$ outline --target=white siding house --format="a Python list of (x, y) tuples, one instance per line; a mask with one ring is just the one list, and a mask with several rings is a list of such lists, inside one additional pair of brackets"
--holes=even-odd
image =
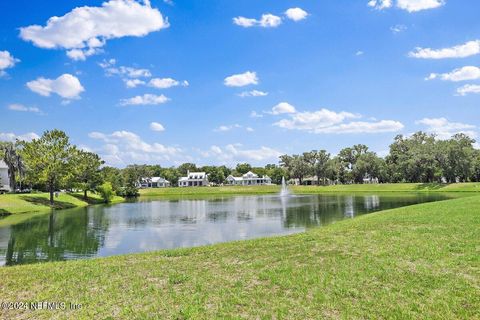
[(0, 160), (0, 190), (7, 191), (11, 191), (10, 182), (9, 183), (8, 167), (3, 160)]
[(229, 175), (226, 179), (227, 183), (230, 185), (265, 185), (272, 184), (272, 182), (271, 178), (266, 175), (262, 177), (260, 177), (256, 174), (250, 171), (249, 171), (241, 177), (235, 177), (231, 175)]
[(208, 176), (205, 172), (187, 172), (187, 176), (185, 177), (181, 177), (178, 181), (178, 186), (181, 187), (203, 186), (207, 186), (209, 185)]
[(140, 182), (140, 187), (143, 188), (161, 188), (168, 187), (170, 186), (170, 182), (167, 180), (161, 177), (150, 177), (148, 178), (142, 178)]

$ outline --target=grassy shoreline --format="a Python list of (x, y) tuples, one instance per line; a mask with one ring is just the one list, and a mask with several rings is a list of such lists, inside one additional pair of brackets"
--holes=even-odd
[[(30, 194), (8, 194), (0, 195), (0, 216), (6, 216), (29, 213), (36, 213), (47, 212), (53, 209), (59, 210), (80, 207), (84, 207), (89, 205), (102, 203), (102, 200), (98, 194), (89, 193), (86, 202), (83, 198), (83, 194), (77, 193), (60, 193), (60, 195), (54, 199), (54, 206), (50, 206), (48, 193), (32, 193)], [(124, 199), (120, 197), (115, 197), (111, 203), (118, 203), (124, 201)]]
[[(300, 194), (308, 194), (338, 192), (349, 192), (353, 193), (360, 192), (364, 193), (367, 192), (480, 192), (480, 183), (437, 184), (405, 183), (396, 183), (394, 184), (365, 184), (325, 186), (289, 186), (292, 192)], [(228, 195), (233, 194), (237, 195), (272, 194), (276, 193), (280, 191), (280, 186), (272, 185), (274, 186), (234, 186), (212, 187), (162, 188), (140, 189), (140, 197), (181, 196), (208, 195)]]
[(289, 319), (312, 318), (396, 318), (471, 319), (480, 317), (480, 261), (478, 231), (480, 227), (480, 195), (383, 211), (307, 231), (296, 235), (226, 243), (196, 248), (169, 250), (96, 259), (38, 264), (0, 268), (0, 296), (6, 301), (62, 301), (82, 304), (82, 310), (42, 311), (0, 310), (0, 317), (46, 319), (52, 317), (86, 319), (112, 316), (117, 319), (144, 318), (282, 318)]

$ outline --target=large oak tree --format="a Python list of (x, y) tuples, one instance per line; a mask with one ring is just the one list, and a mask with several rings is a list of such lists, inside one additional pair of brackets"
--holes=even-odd
[(74, 161), (76, 152), (76, 148), (70, 144), (68, 136), (63, 131), (57, 130), (46, 131), (39, 139), (34, 139), (30, 142), (21, 141), (21, 148), (20, 153), (28, 171), (29, 179), (36, 184), (44, 184), (50, 195), (50, 204), (54, 205), (54, 191), (73, 173)]

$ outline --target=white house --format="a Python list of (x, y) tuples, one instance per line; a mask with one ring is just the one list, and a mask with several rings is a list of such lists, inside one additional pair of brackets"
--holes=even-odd
[(3, 160), (0, 160), (0, 192), (1, 190), (6, 191), (11, 191), (10, 182), (8, 172), (8, 167)]
[(143, 188), (161, 188), (168, 187), (170, 186), (170, 182), (167, 180), (161, 177), (149, 177), (147, 178), (142, 178), (140, 182), (140, 187)]
[(256, 174), (250, 171), (249, 171), (241, 177), (235, 177), (231, 175), (229, 175), (226, 179), (227, 183), (230, 185), (267, 185), (272, 184), (272, 182), (271, 178), (266, 175), (262, 177), (260, 177)]
[(183, 177), (179, 178), (178, 182), (178, 186), (181, 187), (202, 186), (207, 186), (209, 185), (208, 176), (205, 172), (189, 172), (188, 170), (186, 177)]

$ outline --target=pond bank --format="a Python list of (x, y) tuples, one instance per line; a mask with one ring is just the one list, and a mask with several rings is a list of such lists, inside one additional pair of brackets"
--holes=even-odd
[[(49, 193), (28, 193), (26, 194), (6, 194), (0, 195), (0, 216), (7, 216), (15, 214), (47, 212), (52, 209), (49, 202)], [(87, 201), (83, 200), (83, 194), (77, 193), (60, 193), (58, 197), (55, 197), (53, 209), (65, 209), (87, 206), (91, 204), (97, 204), (102, 203), (102, 199), (96, 194), (89, 193)], [(111, 203), (116, 203), (124, 201), (124, 199), (120, 197), (115, 197)]]
[(401, 318), (466, 319), (478, 317), (480, 308), (478, 237), (480, 226), (480, 195), (383, 211), (307, 231), (296, 235), (227, 243), (197, 248), (170, 250), (89, 260), (47, 263), (0, 268), (0, 295), (6, 301), (59, 301), (82, 304), (81, 310), (51, 311), (0, 310), (0, 317), (48, 319), (53, 316), (84, 319), (93, 317), (102, 318), (114, 315), (116, 319), (147, 318), (153, 315), (165, 318), (285, 318), (289, 319), (316, 318)]
[[(353, 193), (356, 192), (455, 192), (480, 192), (480, 183), (437, 184), (405, 183), (393, 183), (391, 184), (365, 184), (345, 185), (323, 186), (292, 186), (288, 187), (296, 194), (314, 193), (345, 192)], [(231, 194), (238, 195), (271, 194), (280, 192), (280, 186), (274, 185), (270, 186), (234, 186), (212, 187), (191, 187), (181, 188), (177, 187), (169, 188), (162, 188), (140, 189), (140, 197), (161, 196), (186, 196), (209, 195), (227, 195)]]

